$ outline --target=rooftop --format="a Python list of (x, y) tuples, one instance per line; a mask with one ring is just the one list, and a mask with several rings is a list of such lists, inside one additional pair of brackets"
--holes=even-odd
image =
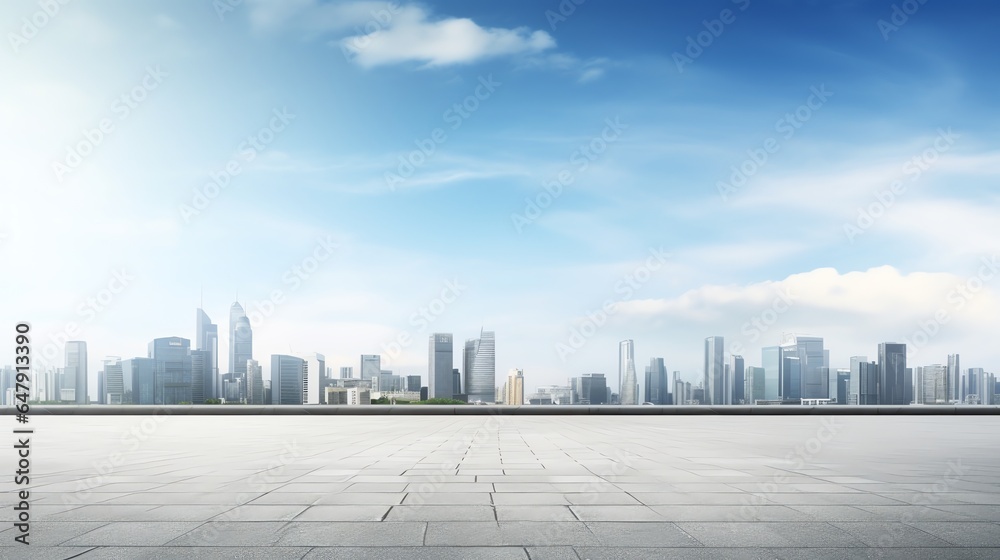
[[(5, 476), (0, 547), (18, 547), (16, 558), (221, 558), (506, 559), (537, 560), (696, 558), (907, 558), (997, 558), (1000, 536), (1000, 416), (842, 416), (841, 415), (600, 415), (238, 416), (77, 416), (37, 415), (30, 418), (30, 548), (13, 541), (19, 530), (11, 525), (17, 487)], [(16, 458), (12, 449), (1, 458), (12, 473)]]

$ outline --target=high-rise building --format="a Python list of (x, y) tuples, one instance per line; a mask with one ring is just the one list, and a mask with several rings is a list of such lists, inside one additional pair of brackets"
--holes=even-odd
[(271, 386), (272, 404), (277, 405), (298, 405), (303, 404), (303, 392), (306, 364), (305, 360), (298, 357), (286, 355), (271, 355)]
[(733, 355), (731, 359), (732, 397), (731, 404), (746, 404), (745, 383), (745, 362), (742, 355)]
[(519, 406), (524, 404), (524, 381), (523, 370), (519, 369), (511, 369), (508, 373), (507, 380), (505, 386), (505, 392), (503, 402), (507, 405), (515, 405)]
[(88, 377), (87, 344), (83, 341), (67, 341), (65, 345), (65, 365), (63, 390), (70, 387), (74, 388), (73, 401), (77, 404), (87, 404), (88, 398)]
[(122, 359), (116, 356), (110, 356), (104, 359), (104, 387), (101, 393), (103, 404), (122, 404), (125, 400), (125, 382), (122, 370)]
[(650, 364), (645, 369), (645, 385), (644, 402), (650, 402), (656, 405), (665, 405), (671, 403), (668, 381), (668, 377), (663, 358), (650, 358)]
[(949, 370), (948, 366), (939, 364), (914, 368), (915, 388), (914, 399), (917, 404), (947, 404), (949, 384), (948, 374)]
[(781, 396), (782, 400), (794, 400), (802, 398), (802, 362), (799, 357), (785, 354), (782, 358), (781, 365), (782, 391)]
[(868, 404), (861, 402), (860, 396), (861, 392), (861, 378), (860, 373), (862, 364), (869, 363), (867, 356), (851, 356), (850, 378), (847, 404), (851, 405)]
[(349, 366), (344, 367), (340, 367), (340, 379), (349, 379), (353, 378), (353, 367)]
[(105, 404), (105, 372), (103, 368), (98, 371), (97, 382), (97, 404), (101, 405)]
[(238, 371), (242, 367), (238, 364), (236, 356), (236, 333), (237, 323), (240, 317), (246, 317), (244, 309), (237, 301), (231, 305), (229, 314), (228, 365), (227, 373), (233, 373)]
[(777, 346), (762, 348), (762, 365), (765, 372), (765, 396), (763, 400), (775, 401), (781, 398), (781, 348)]
[(461, 392), (454, 389), (453, 371), (454, 367), (453, 350), (453, 337), (451, 333), (436, 333), (429, 336), (428, 387), (429, 398), (450, 398)]
[(381, 361), (379, 355), (361, 355), (360, 370), (361, 380), (371, 380), (378, 377), (381, 371)]
[(325, 393), (321, 385), (321, 379), (326, 370), (325, 357), (323, 354), (313, 353), (303, 357), (305, 364), (305, 369), (303, 381), (303, 395), (302, 400), (303, 404), (325, 404)]
[(948, 355), (948, 402), (954, 402), (961, 401), (961, 379), (960, 358), (959, 354)]
[(213, 398), (214, 385), (213, 381), (212, 352), (204, 350), (191, 350), (190, 355), (191, 365), (192, 387), (191, 402), (195, 404), (203, 404), (208, 399)]
[(831, 394), (831, 399), (836, 397), (836, 404), (843, 405), (848, 404), (848, 396), (850, 391), (851, 375), (851, 369), (838, 369), (830, 375), (836, 376), (836, 389), (835, 393)]
[(598, 373), (589, 373), (577, 378), (570, 379), (570, 404), (591, 405), (602, 405), (610, 403), (609, 393), (610, 392), (605, 375)]
[(908, 395), (912, 393), (912, 380), (907, 378), (906, 355), (906, 344), (892, 343), (879, 343), (878, 378), (878, 405), (900, 405), (911, 404)]
[[(463, 394), (462, 387), (462, 378), (460, 370), (456, 368), (453, 368), (452, 373), (452, 388), (453, 390), (451, 398), (456, 398)], [(434, 398), (432, 395), (430, 398)]]
[(261, 405), (265, 404), (264, 390), (263, 369), (257, 360), (248, 360), (247, 367), (247, 404)]
[(149, 358), (136, 357), (131, 359), (122, 361), (124, 396), (124, 402), (131, 404), (139, 404), (143, 405), (162, 404), (156, 400), (156, 386), (155, 363), (153, 359)]
[(153, 360), (154, 376), (154, 404), (172, 405), (192, 402), (192, 388), (193, 384), (191, 352), (189, 339), (178, 337), (166, 337), (152, 340), (148, 346), (148, 357)]
[(235, 365), (234, 378), (239, 379), (242, 384), (240, 399), (246, 399), (246, 365), (249, 360), (253, 359), (252, 354), (253, 340), (251, 324), (248, 318), (244, 315), (236, 320), (235, 336), (235, 346), (234, 353)]
[(746, 404), (754, 404), (759, 400), (767, 400), (766, 385), (766, 372), (765, 368), (757, 367), (749, 367), (745, 369), (746, 377), (746, 381), (745, 400)]
[(704, 376), (703, 383), (704, 395), (702, 404), (711, 404), (718, 405), (725, 404), (725, 374), (724, 341), (723, 337), (716, 336), (705, 338), (704, 367)]
[(420, 375), (408, 375), (406, 378), (406, 390), (410, 392), (419, 392), (421, 388), (421, 383), (422, 379)]
[[(796, 357), (800, 368), (798, 385), (799, 389), (797, 395), (780, 395), (784, 398), (797, 399), (795, 398), (820, 399), (828, 398), (829, 392), (829, 383), (823, 379), (823, 368), (828, 366), (828, 355), (824, 348), (823, 338), (792, 335), (781, 344), (782, 358), (789, 357)], [(794, 381), (783, 381), (782, 387), (789, 387), (795, 385)]]
[(638, 382), (635, 366), (634, 341), (630, 339), (619, 342), (619, 404), (624, 405), (639, 405)]
[[(475, 402), (489, 403), (495, 400), (495, 332), (481, 330), (480, 338), (467, 341), (466, 349), (471, 349), (471, 359), (468, 350), (465, 357), (469, 368), (465, 373), (465, 392), (470, 403)], [(470, 347), (469, 342), (473, 343)]]
[(212, 323), (209, 317), (200, 307), (196, 312), (196, 327), (195, 350), (209, 352), (206, 369), (207, 373), (205, 399), (218, 398), (220, 390), (218, 334), (218, 326)]

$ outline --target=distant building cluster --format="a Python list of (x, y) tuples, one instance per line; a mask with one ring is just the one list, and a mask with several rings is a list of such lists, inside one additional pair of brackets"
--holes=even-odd
[[(534, 393), (526, 393), (524, 370), (511, 369), (499, 385), (496, 378), (496, 339), (494, 331), (481, 330), (479, 337), (465, 340), (460, 369), (456, 367), (454, 336), (450, 332), (429, 335), (427, 386), (422, 385), (422, 375), (398, 375), (382, 368), (380, 354), (361, 354), (356, 377), (354, 366), (328, 367), (324, 354), (270, 355), (270, 379), (263, 379), (263, 365), (253, 357), (253, 330), (242, 305), (234, 302), (230, 309), (228, 362), (224, 371), (219, 370), (218, 328), (201, 308), (196, 311), (195, 340), (170, 336), (150, 341), (145, 357), (106, 357), (97, 376), (97, 404), (129, 404), (154, 405), (224, 403), (291, 405), (355, 405), (441, 399), (477, 404), (536, 405), (641, 405), (839, 404), (846, 405), (1000, 404), (1000, 388), (995, 375), (980, 368), (961, 369), (958, 354), (948, 356), (947, 363), (908, 367), (905, 343), (879, 343), (877, 361), (856, 355), (842, 368), (833, 368), (823, 338), (792, 335), (776, 346), (762, 348), (760, 366), (749, 366), (742, 355), (726, 354), (724, 337), (705, 338), (703, 372), (697, 385), (682, 379), (678, 370), (669, 375), (664, 358), (651, 357), (641, 379), (637, 374), (634, 340), (621, 341), (618, 348), (618, 373), (613, 386), (604, 373), (586, 373), (568, 380), (568, 384), (537, 387)], [(89, 404), (87, 342), (70, 341), (65, 344), (65, 367), (33, 372), (32, 401)], [(14, 404), (16, 369), (9, 365), (0, 370), (0, 405)]]

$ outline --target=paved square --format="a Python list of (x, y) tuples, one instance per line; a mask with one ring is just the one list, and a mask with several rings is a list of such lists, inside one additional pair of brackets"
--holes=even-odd
[[(30, 547), (15, 542), (12, 477), (2, 479), (1, 557), (93, 560), (106, 558), (471, 559), (571, 560), (625, 558), (1000, 558), (1000, 416), (187, 416), (33, 416)], [(14, 452), (0, 458), (7, 473), (15, 471)]]

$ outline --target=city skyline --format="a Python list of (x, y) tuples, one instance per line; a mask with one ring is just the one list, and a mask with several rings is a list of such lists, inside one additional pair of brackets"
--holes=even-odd
[[(702, 404), (738, 404), (742, 397), (773, 402), (791, 399), (844, 399), (851, 394), (851, 404), (932, 404), (945, 395), (951, 400), (989, 390), (985, 381), (996, 369), (979, 367), (962, 370), (958, 352), (941, 361), (908, 362), (908, 343), (877, 342), (877, 360), (868, 364), (866, 356), (852, 353), (849, 364), (832, 364), (824, 338), (786, 333), (779, 345), (760, 348), (760, 368), (734, 351), (744, 349), (739, 342), (729, 344), (723, 336), (704, 338), (704, 361), (702, 371), (694, 374), (666, 367), (664, 356), (651, 355), (643, 377), (637, 375), (634, 340), (630, 339), (618, 342), (618, 374), (623, 388), (627, 378), (635, 381), (628, 393), (615, 393), (609, 386), (607, 399), (618, 404), (666, 404), (666, 397), (657, 396), (662, 386), (673, 400), (678, 381), (703, 391)], [(208, 397), (255, 403), (264, 402), (259, 394), (264, 383), (273, 380), (272, 371), (250, 356), (242, 364), (245, 374), (217, 373), (214, 348), (217, 329), (202, 307), (195, 311), (195, 337), (160, 337), (147, 344), (147, 355), (124, 359), (109, 355), (99, 359), (101, 366), (88, 376), (87, 341), (67, 341), (62, 368), (34, 369), (40, 386), (50, 395), (49, 372), (57, 370), (64, 401), (106, 404), (106, 395), (89, 391), (86, 397), (73, 390), (83, 380), (102, 388), (122, 386), (121, 373), (137, 380), (144, 374), (154, 383), (156, 395), (184, 392), (184, 397), (168, 397), (177, 402), (199, 402)], [(497, 376), (495, 357), (496, 332), (480, 327), (480, 338), (466, 339), (461, 368), (450, 368), (454, 361), (454, 337), (449, 333), (430, 334), (425, 375), (383, 369), (382, 354), (361, 354), (357, 379), (370, 381), (383, 391), (402, 391), (425, 379), (429, 398), (464, 398), (471, 402), (490, 402), (507, 392), (505, 379)], [(273, 354), (262, 362), (281, 367), (289, 360), (301, 365), (297, 382), (300, 404), (325, 404), (326, 379), (333, 380), (353, 373), (353, 367), (328, 364), (324, 353), (308, 352), (293, 355)], [(563, 387), (572, 391), (574, 379), (597, 374), (569, 372), (562, 378), (568, 385), (546, 385), (544, 380), (531, 378), (538, 392), (548, 387)], [(429, 390), (434, 378), (441, 376), (449, 368), (451, 383), (440, 393)], [(248, 320), (237, 301), (230, 307), (233, 326), (246, 324)], [(187, 356), (188, 370), (178, 370), (181, 354)], [(390, 378), (398, 378), (399, 388), (389, 387)], [(161, 356), (176, 351), (182, 353), (169, 360)], [(520, 380), (522, 399), (527, 402), (524, 382)], [(151, 403), (149, 394), (135, 398)], [(524, 368), (510, 368), (523, 377)], [(135, 367), (146, 373), (129, 374)], [(280, 399), (293, 405), (288, 394)], [(108, 380), (109, 365), (114, 376)]]
[(521, 367), (541, 382), (562, 383), (566, 372), (616, 371), (615, 344), (624, 339), (669, 358), (670, 368), (696, 374), (703, 357), (689, 351), (709, 335), (722, 335), (750, 358), (788, 333), (819, 333), (832, 351), (831, 363), (847, 364), (853, 349), (874, 356), (871, 340), (909, 341), (918, 356), (945, 356), (960, 348), (971, 364), (1000, 364), (992, 337), (1000, 311), (997, 174), (1000, 154), (989, 52), (997, 9), (986, 2), (965, 2), (973, 11), (926, 3), (895, 31), (878, 24), (892, 18), (891, 6), (870, 2), (791, 3), (775, 0), (724, 2), (735, 19), (723, 25), (717, 5), (636, 2), (576, 4), (572, 14), (524, 0), (495, 5), (448, 0), (378, 5), (360, 2), (247, 0), (227, 11), (180, 2), (150, 6), (67, 5), (34, 35), (23, 37), (23, 22), (40, 10), (36, 2), (0, 4), (1, 19), (12, 22), (0, 63), (16, 80), (0, 94), (0, 121), (10, 133), (0, 143), (0, 241), (0, 259), (30, 265), (30, 272), (9, 277), (0, 305), (10, 316), (31, 322), (43, 349), (52, 339), (89, 341), (90, 389), (103, 355), (142, 355), (149, 340), (166, 335), (192, 338), (188, 310), (197, 301), (218, 327), (218, 368), (230, 369), (227, 301), (237, 292), (251, 323), (254, 356), (323, 351), (331, 363), (357, 366), (355, 352), (383, 354), (387, 370), (424, 372), (426, 337), (439, 330), (472, 337), (484, 323), (504, 337), (495, 357), (498, 372)]

